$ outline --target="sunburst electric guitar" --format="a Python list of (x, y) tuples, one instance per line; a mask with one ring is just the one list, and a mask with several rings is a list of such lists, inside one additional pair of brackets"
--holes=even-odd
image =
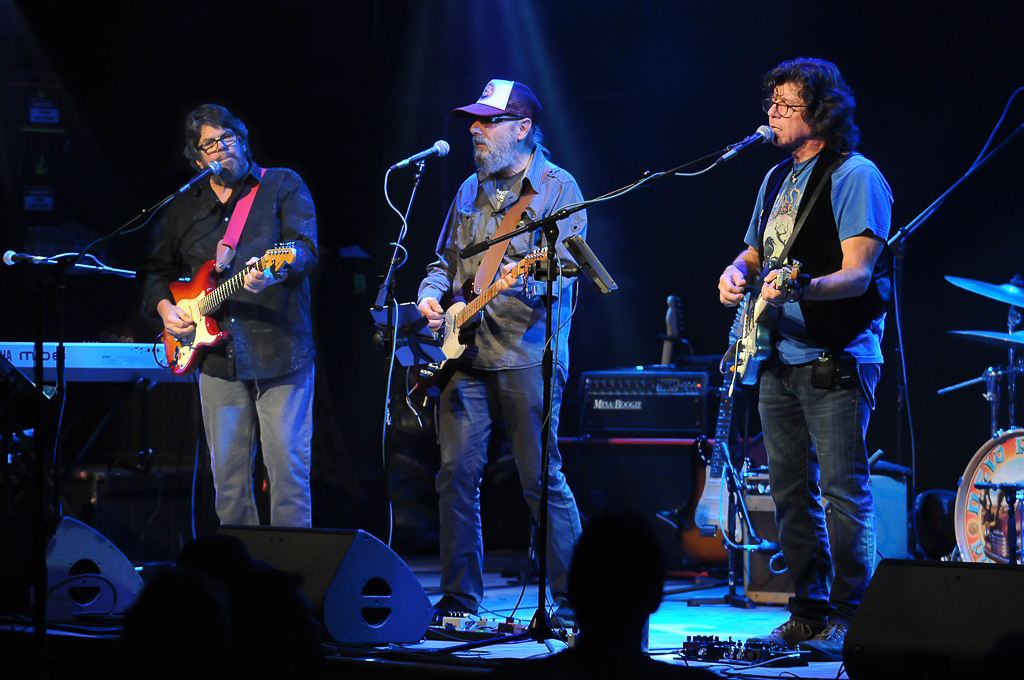
[[(435, 337), (441, 342), (441, 348), (446, 358), (445, 361), (428, 364), (420, 368), (419, 377), (411, 391), (426, 396), (436, 396), (445, 386), (455, 371), (456, 365), (455, 359), (470, 359), (476, 354), (476, 348), (472, 346), (472, 333), (479, 323), (482, 309), (500, 292), (496, 281), (477, 296), (473, 291), (473, 278), (466, 281), (457, 295), (446, 310), (442, 324), (435, 333)], [(545, 249), (526, 255), (512, 269), (512, 273), (517, 277), (529, 272), (532, 265), (549, 257)]]
[(227, 340), (229, 333), (220, 329), (211, 315), (230, 297), (244, 288), (244, 280), (247, 273), (254, 270), (271, 270), (276, 274), (293, 262), (297, 254), (296, 244), (292, 242), (276, 245), (255, 263), (244, 267), (238, 272), (218, 285), (214, 260), (205, 262), (189, 282), (174, 282), (169, 285), (176, 306), (184, 309), (195, 323), (194, 332), (177, 338), (165, 329), (162, 335), (167, 362), (174, 374), (186, 375), (195, 370), (206, 350)]

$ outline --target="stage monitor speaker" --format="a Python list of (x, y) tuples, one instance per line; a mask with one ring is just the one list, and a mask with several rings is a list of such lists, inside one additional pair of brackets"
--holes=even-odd
[(370, 534), (360, 530), (338, 530), (224, 525), (218, 532), (239, 538), (254, 558), (267, 562), (279, 570), (296, 573), (302, 577), (302, 588), (316, 615), (323, 621), (329, 634), (339, 642), (368, 644), (415, 643), (422, 639), (433, 617), (433, 608), (421, 584), (406, 564), (388, 547)]
[[(850, 679), (980, 678), (984, 660), (1001, 637), (1024, 630), (1024, 571), (1019, 566), (998, 564), (900, 560), (882, 560), (871, 580), (845, 638), (843, 658)], [(1011, 651), (1016, 659), (1020, 649)]]
[(46, 607), (46, 620), (65, 621), (78, 619), (84, 616), (123, 614), (136, 600), (144, 585), (141, 577), (124, 554), (105, 537), (88, 526), (69, 517), (63, 517), (47, 548), (46, 557), (48, 592)]

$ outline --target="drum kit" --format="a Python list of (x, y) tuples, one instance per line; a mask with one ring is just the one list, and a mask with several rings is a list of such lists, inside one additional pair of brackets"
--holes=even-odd
[[(1016, 375), (1024, 371), (1024, 361), (1018, 361), (1018, 353), (1024, 349), (1024, 330), (1015, 330), (1022, 319), (1017, 309), (1024, 309), (1024, 288), (1018, 276), (1008, 284), (992, 284), (964, 278), (945, 276), (947, 281), (965, 290), (1009, 305), (1007, 333), (984, 331), (949, 331), (954, 335), (976, 342), (1008, 349), (1008, 363), (1006, 368), (989, 368), (978, 378), (939, 390), (942, 394), (974, 384), (984, 383), (986, 390), (984, 397), (990, 402), (992, 438), (975, 453), (968, 465), (960, 482), (956, 498), (955, 525), (959, 558), (965, 561), (1005, 563), (1021, 563), (1019, 533), (1022, 522), (1017, 503), (1024, 495), (1024, 429), (1016, 429), (1014, 411)], [(1008, 430), (998, 429), (998, 414), (1003, 375), (1005, 376), (1008, 399)]]

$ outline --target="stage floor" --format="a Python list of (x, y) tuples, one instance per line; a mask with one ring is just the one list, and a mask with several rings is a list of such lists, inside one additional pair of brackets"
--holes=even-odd
[[(747, 610), (725, 605), (688, 606), (689, 599), (722, 597), (728, 589), (714, 578), (703, 577), (696, 579), (669, 579), (662, 605), (650, 620), (649, 649), (653, 657), (669, 663), (709, 669), (722, 677), (767, 678), (791, 677), (830, 680), (847, 677), (839, 662), (789, 666), (686, 662), (678, 654), (689, 636), (716, 636), (723, 640), (743, 640), (751, 636), (765, 634), (788, 618), (785, 608), (775, 605), (759, 605)], [(438, 630), (431, 628), (425, 641), (418, 644), (381, 647), (324, 645), (328, 663), (326, 678), (403, 678), (482, 677), (506, 659), (544, 656), (552, 652), (545, 644), (532, 641), (503, 642), (460, 652), (446, 651), (455, 646), (467, 644), (467, 639), (445, 640)], [(49, 675), (50, 679), (104, 677), (112, 654), (118, 653), (117, 640), (119, 629), (116, 621), (102, 626), (52, 626), (47, 637), (50, 656)], [(526, 626), (537, 607), (537, 584), (524, 585), (513, 575), (521, 572), (527, 561), (525, 553), (488, 554), (485, 559), (486, 595), (479, 616), (503, 621), (511, 616)], [(30, 651), (33, 645), (30, 620), (0, 620), (0, 656), (13, 663), (18, 656), (28, 668), (39, 666)], [(404, 558), (434, 603), (439, 598), (440, 566), (437, 558)], [(616, 584), (608, 583), (606, 592), (609, 600), (616, 597)]]
[[(719, 598), (728, 592), (727, 586), (707, 587), (722, 582), (716, 578), (703, 577), (695, 580), (670, 578), (665, 587), (666, 595), (659, 610), (650, 618), (649, 649), (653, 657), (665, 662), (709, 669), (725, 677), (735, 677), (738, 672), (747, 678), (797, 677), (834, 680), (847, 677), (839, 662), (828, 663), (812, 662), (804, 666), (767, 666), (756, 668), (749, 664), (703, 663), (682, 661), (678, 653), (689, 636), (716, 636), (722, 639), (744, 640), (748, 637), (765, 634), (789, 618), (784, 606), (758, 605), (749, 610), (723, 605), (688, 606), (688, 600), (696, 598)], [(537, 585), (526, 585), (501, 573), (519, 571), (525, 566), (526, 556), (518, 554), (488, 554), (485, 559), (485, 598), (478, 616), (503, 620), (511, 616), (527, 625), (537, 606)], [(509, 658), (528, 658), (551, 653), (544, 644), (529, 641), (498, 644), (462, 653), (452, 654), (452, 663), (469, 673)], [(437, 558), (407, 558), (406, 562), (417, 576), (433, 603), (439, 598), (440, 571)], [(405, 645), (402, 649), (428, 651), (464, 644), (462, 640), (448, 642), (429, 639), (418, 645)], [(607, 598), (616, 598), (615, 584), (608, 583)], [(462, 666), (462, 659), (469, 665)]]

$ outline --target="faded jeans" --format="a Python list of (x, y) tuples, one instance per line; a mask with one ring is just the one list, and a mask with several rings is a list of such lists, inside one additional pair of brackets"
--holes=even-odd
[(200, 375), (200, 390), (204, 423), (210, 453), (216, 492), (216, 511), (221, 524), (259, 525), (253, 489), (253, 476), (258, 435), (269, 480), (271, 499), (271, 524), (275, 526), (311, 527), (310, 468), (311, 458), (312, 406), (314, 387), (314, 363), (310, 362), (307, 367), (281, 377), (270, 379), (238, 380)]
[[(876, 535), (875, 518), (865, 438), (880, 370), (880, 364), (858, 364), (860, 382), (823, 389), (811, 385), (811, 364), (783, 365), (768, 363), (760, 382), (760, 413), (769, 460), (769, 477), (782, 549), (796, 592), (790, 603), (792, 619), (820, 628), (830, 621), (850, 623), (873, 573)], [(821, 498), (828, 500), (833, 522), (831, 546)]]
[[(442, 465), (435, 481), (440, 498), (440, 543), (442, 570), (441, 587), (444, 593), (455, 597), (475, 611), (483, 597), (483, 547), (480, 508), (480, 486), (482, 482), (493, 418), (502, 418), (516, 462), (525, 497), (535, 519), (539, 510), (543, 421), (543, 380), (540, 366), (519, 369), (491, 371), (458, 370), (439, 398), (439, 434)], [(554, 438), (550, 437), (549, 498), (547, 565), (552, 595), (558, 596), (566, 594), (568, 569), (575, 543), (581, 531), (579, 515), (575, 500), (561, 469), (562, 461)], [(559, 407), (567, 372), (559, 366), (556, 370), (551, 432), (557, 432)]]

